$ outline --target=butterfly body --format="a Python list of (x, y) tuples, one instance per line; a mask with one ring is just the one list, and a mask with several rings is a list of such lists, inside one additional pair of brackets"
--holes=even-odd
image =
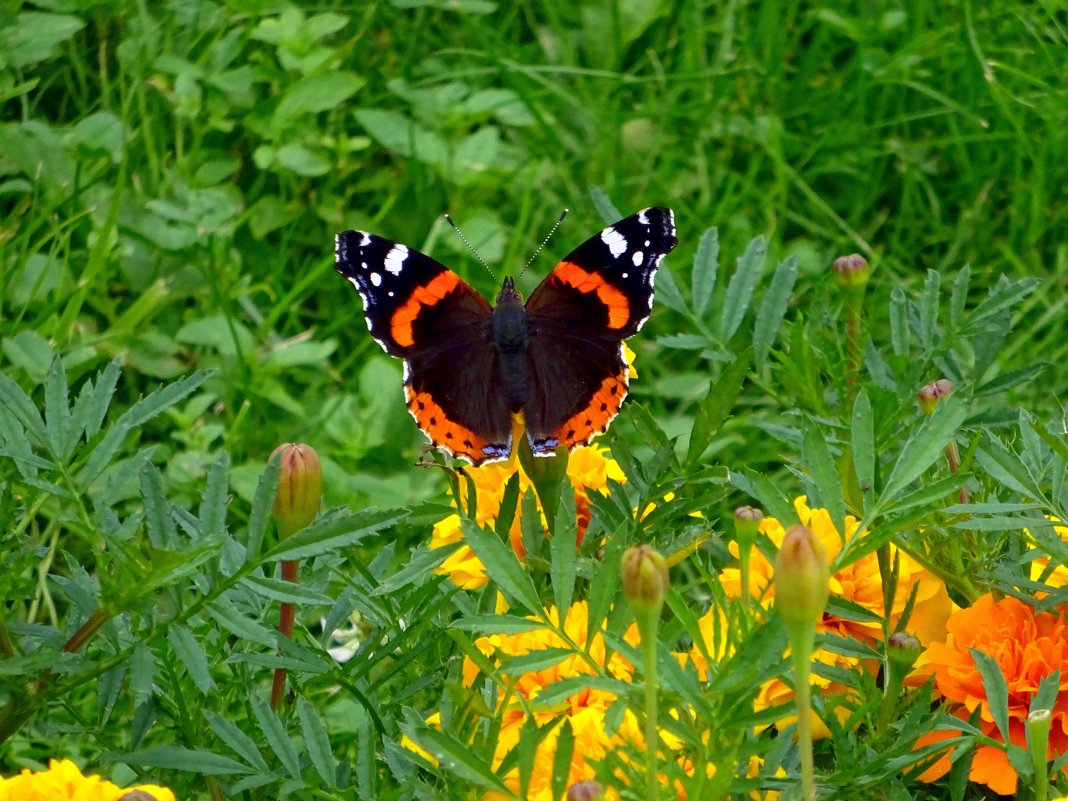
[(475, 465), (508, 459), (512, 451), (512, 417), (521, 412), (532, 451), (537, 456), (552, 456), (559, 445), (576, 448), (604, 430), (618, 411), (628, 389), (628, 368), (621, 343), (640, 328), (651, 310), (654, 274), (662, 259), (676, 244), (673, 217), (669, 209), (650, 208), (624, 219), (583, 243), (556, 266), (524, 303), (512, 278), (505, 279), (493, 307), (467, 283), (432, 258), (399, 244), (365, 232), (347, 231), (336, 236), (336, 269), (353, 283), (362, 295), (369, 330), (386, 352), (405, 360), (404, 391), (410, 413), (435, 446)]

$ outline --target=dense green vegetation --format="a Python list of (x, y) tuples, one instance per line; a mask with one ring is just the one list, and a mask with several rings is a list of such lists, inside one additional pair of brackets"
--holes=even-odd
[[(0, 646), (10, 667), (0, 671), (0, 704), (24, 705), (0, 750), (0, 774), (57, 755), (112, 759), (165, 744), (229, 754), (197, 714), (196, 692), (210, 694), (212, 713), (271, 729), (255, 697), (274, 665), (273, 604), (287, 595), (262, 574), (294, 550), (262, 542), (272, 487), (260, 479), (270, 451), (282, 441), (311, 442), (324, 460), (325, 507), (345, 506), (307, 548), (306, 627), (337, 626), (356, 608), (383, 647), (346, 674), (305, 650), (287, 655), (325, 722), (301, 705), (300, 725), (325, 726), (361, 797), (465, 797), (462, 783), (419, 781), (395, 742), (458, 687), (458, 647), (439, 620), (493, 609), (493, 594), (467, 596), (443, 580), (415, 581), (437, 563), (424, 546), (455, 475), (412, 467), (423, 441), (402, 404), (399, 366), (368, 337), (358, 296), (332, 269), (334, 231), (358, 227), (407, 243), (446, 262), (490, 296), (495, 284), (441, 218), (447, 210), (499, 276), (516, 273), (566, 206), (572, 213), (522, 280), (528, 292), (562, 254), (620, 213), (655, 204), (674, 208), (680, 242), (657, 281), (657, 307), (633, 345), (640, 379), (607, 438), (634, 492), (594, 510), (595, 532), (623, 531), (627, 510), (676, 492), (685, 502), (657, 511), (655, 544), (667, 553), (707, 537), (712, 542), (682, 582), (703, 603), (722, 594), (701, 584), (730, 558), (720, 537), (731, 509), (755, 497), (781, 520), (792, 516), (784, 499), (808, 491), (841, 520), (848, 509), (898, 545), (905, 520), (942, 534), (920, 548), (962, 606), (984, 588), (1012, 591), (1023, 547), (1011, 513), (1063, 514), (1063, 399), (1068, 396), (1068, 82), (1068, 8), (1062, 3), (811, 3), (794, 0), (756, 2), (395, 0), (338, 7), (280, 2), (42, 0), (0, 13), (0, 484)], [(994, 520), (963, 557), (973, 575), (953, 583), (963, 552), (949, 535), (969, 518), (957, 507), (936, 520), (894, 505), (937, 455), (916, 450), (915, 389), (946, 374), (967, 391), (968, 403), (921, 431), (941, 446), (958, 426), (973, 497)], [(877, 505), (852, 475), (835, 484), (840, 456), (858, 450), (853, 389), (846, 389), (842, 299), (828, 271), (835, 255), (862, 252), (874, 266), (865, 326), (872, 339), (861, 382), (875, 417), (872, 478), (887, 491)], [(823, 766), (859, 765), (839, 781), (876, 789), (912, 743), (902, 736), (880, 762), (843, 732)], [(49, 661), (99, 604), (116, 612), (91, 660)], [(190, 797), (219, 790), (180, 770), (166, 774)], [(283, 782), (248, 782), (233, 798), (274, 798)], [(189, 593), (219, 598), (236, 587), (246, 592), (205, 614)], [(943, 495), (923, 499), (928, 513), (962, 482), (939, 473)], [(594, 546), (585, 544), (579, 576), (599, 576)], [(763, 662), (728, 692), (738, 694), (774, 668)], [(47, 666), (71, 681), (48, 688), (38, 673)], [(911, 785), (914, 799), (962, 797)], [(150, 622), (125, 620), (142, 605), (158, 606)], [(191, 678), (162, 656), (166, 643), (178, 653)], [(190, 770), (226, 776), (223, 764), (205, 761)], [(248, 554), (225, 544), (227, 524)], [(182, 768), (185, 757), (140, 764)], [(544, 563), (535, 583), (551, 599)], [(688, 618), (669, 633), (693, 638)], [(709, 530), (699, 534), (690, 512), (701, 512)], [(1021, 463), (1006, 443), (1033, 450)], [(372, 755), (388, 754), (390, 775)]]

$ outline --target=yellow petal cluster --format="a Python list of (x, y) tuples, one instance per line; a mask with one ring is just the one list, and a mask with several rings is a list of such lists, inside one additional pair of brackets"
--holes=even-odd
[(152, 796), (158, 801), (175, 801), (172, 790), (154, 785), (145, 785), (124, 789), (95, 775), (85, 776), (73, 762), (65, 760), (51, 760), (47, 770), (35, 772), (25, 769), (17, 775), (7, 778), (0, 777), (0, 801), (117, 801), (128, 792), (139, 790)]

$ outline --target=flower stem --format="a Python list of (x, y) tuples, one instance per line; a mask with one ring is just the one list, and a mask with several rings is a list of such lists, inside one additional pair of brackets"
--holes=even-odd
[(1034, 779), (1034, 784), (1033, 788), (1035, 801), (1047, 801), (1049, 789), (1048, 768), (1048, 745), (1052, 719), (1051, 711), (1047, 709), (1033, 710), (1028, 716), (1026, 724), (1032, 759)]
[(659, 620), (659, 612), (647, 609), (636, 615), (640, 634), (643, 659), (645, 707), (645, 749), (647, 790), (646, 795), (647, 801), (658, 801), (660, 789), (658, 763), (659, 737), (657, 724), (658, 718), (658, 704), (657, 641), (657, 631)]
[(811, 722), (811, 661), (814, 645), (815, 627), (789, 626), (795, 684), (795, 695), (798, 718), (797, 723), (798, 741), (802, 772), (803, 801), (815, 801), (816, 797)]
[[(290, 602), (283, 602), (280, 607), (279, 624), (278, 629), (281, 635), (287, 638), (292, 637), (295, 614), (294, 604)], [(282, 667), (277, 667), (274, 674), (270, 702), (271, 710), (279, 709), (284, 692), (286, 680), (286, 669)], [(299, 574), (299, 562), (294, 560), (282, 561), (282, 580), (297, 583)]]

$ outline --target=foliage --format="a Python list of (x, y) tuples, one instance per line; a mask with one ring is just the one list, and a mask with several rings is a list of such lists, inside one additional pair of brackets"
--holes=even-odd
[[(0, 763), (5, 774), (63, 756), (100, 766), (121, 786), (158, 779), (182, 798), (471, 798), (549, 770), (548, 790), (558, 798), (584, 728), (540, 715), (580, 692), (601, 693), (603, 726), (621, 737), (592, 770), (602, 782), (642, 786), (640, 744), (619, 734), (642, 705), (640, 665), (619, 591), (618, 560), (628, 546), (650, 542), (670, 559), (673, 583), (660, 629), (662, 773), (691, 799), (791, 790), (798, 760), (784, 706), (755, 704), (760, 687), (786, 674), (782, 625), (726, 593), (732, 507), (753, 502), (786, 526), (802, 493), (844, 533), (850, 514), (861, 532), (836, 554), (832, 572), (894, 549), (935, 575), (961, 607), (994, 591), (1054, 612), (1068, 601), (1058, 577), (1068, 546), (1048, 518), (1066, 519), (1068, 448), (1059, 401), (1068, 386), (1064, 310), (1068, 105), (1063, 79), (1064, 22), (1052, 6), (892, 4), (836, 9), (812, 4), (587, 3), (396, 0), (336, 10), (279, 2), (141, 4), (48, 0), (0, 16), (0, 309)], [(576, 218), (546, 248), (556, 256), (599, 224), (651, 202), (675, 207), (682, 243), (657, 276), (657, 310), (634, 344), (639, 376), (624, 412), (604, 439), (627, 479), (583, 497), (582, 528), (565, 491), (544, 537), (534, 494), (508, 482), (494, 520), (460, 525), (491, 583), (464, 591), (436, 572), (458, 545), (430, 549), (430, 526), (457, 509), (477, 510), (477, 483), (452, 470), (411, 468), (419, 440), (400, 400), (400, 369), (365, 335), (356, 296), (330, 270), (331, 233), (351, 226), (375, 230), (447, 259), (475, 284), (490, 285), (438, 217), (450, 209), (488, 262), (516, 266), (566, 204)], [(820, 783), (833, 797), (951, 799), (983, 797), (967, 780), (969, 760), (1005, 718), (1005, 679), (989, 659), (978, 661), (997, 727), (938, 711), (934, 686), (909, 686), (885, 724), (879, 672), (884, 642), (822, 634), (817, 646), (845, 659), (816, 669), (842, 696), (815, 699), (829, 735), (816, 746)], [(313, 442), (322, 457), (328, 510), (302, 532), (279, 542), (269, 522), (278, 471), (267, 455), (283, 440)], [(851, 381), (844, 305), (825, 266), (846, 248), (872, 261), (858, 381)], [(931, 732), (951, 732), (962, 756), (937, 784), (916, 780), (942, 746), (915, 744)], [(581, 602), (590, 632), (604, 627), (601, 662), (562, 622)], [(919, 386), (945, 376), (958, 387), (929, 417), (915, 407)], [(831, 613), (890, 632), (890, 617), (833, 597)], [(550, 644), (510, 654), (486, 644), (539, 629)], [(286, 667), (292, 693), (277, 713), (266, 702), (273, 668)], [(275, 631), (279, 603), (299, 606), (295, 638)], [(550, 672), (534, 703), (508, 678)], [(1026, 794), (1037, 777), (1013, 747), (1008, 751)], [(279, 580), (280, 560), (302, 560), (300, 584)], [(522, 560), (506, 534), (521, 517)], [(510, 730), (502, 710), (517, 704), (525, 716)], [(945, 450), (961, 448), (959, 471), (945, 467)]]

